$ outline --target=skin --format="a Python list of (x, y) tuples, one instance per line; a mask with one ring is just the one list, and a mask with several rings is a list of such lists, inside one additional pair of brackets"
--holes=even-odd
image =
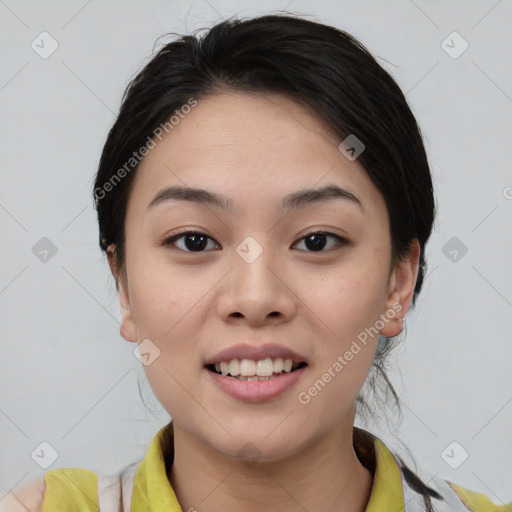
[(0, 489), (0, 512), (40, 512), (42, 508), (43, 498), (45, 487), (44, 477), (30, 482), (24, 486), (17, 489), (9, 493), (4, 496), (4, 490)]
[[(298, 393), (308, 389), (351, 345), (358, 335), (394, 307), (402, 310), (379, 331), (382, 336), (395, 336), (402, 328), (401, 320), (410, 305), (418, 271), (419, 245), (415, 240), (407, 257), (393, 268), (388, 215), (384, 199), (357, 160), (351, 162), (337, 149), (340, 141), (310, 109), (280, 95), (253, 95), (230, 92), (204, 98), (145, 158), (137, 171), (126, 214), (126, 267), (118, 270), (111, 252), (108, 261), (118, 282), (122, 317), (120, 333), (129, 342), (153, 341), (161, 355), (144, 369), (153, 391), (173, 420), (175, 432), (175, 460), (168, 476), (183, 510), (269, 510), (364, 511), (370, 495), (373, 477), (357, 458), (352, 439), (356, 400), (371, 367), (379, 337), (375, 337), (305, 406), (297, 400)], [(248, 404), (228, 396), (213, 385), (203, 367), (205, 360), (223, 349), (245, 341), (254, 345), (275, 341), (305, 356), (308, 367), (296, 386), (266, 403)], [(169, 201), (147, 211), (147, 206), (159, 190), (170, 185), (196, 186), (226, 195), (233, 200), (233, 212), (182, 200)], [(343, 199), (326, 200), (286, 212), (279, 209), (280, 198), (299, 189), (329, 184), (345, 187), (356, 195), (363, 207)], [(183, 238), (166, 247), (160, 241), (188, 228), (210, 236), (204, 252), (188, 252)], [(348, 239), (346, 245), (329, 236), (321, 253), (306, 247), (305, 235), (323, 230)], [(252, 236), (264, 250), (254, 262), (248, 264), (235, 250), (247, 236)], [(236, 453), (249, 442), (259, 449), (258, 463), (248, 466)]]

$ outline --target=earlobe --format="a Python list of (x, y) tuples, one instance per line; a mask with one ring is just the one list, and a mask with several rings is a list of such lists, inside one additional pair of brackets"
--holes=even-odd
[(380, 331), (380, 334), (385, 337), (392, 337), (398, 335), (401, 331), (403, 327), (403, 321), (412, 301), (416, 284), (418, 274), (420, 253), (420, 246), (418, 240), (414, 239), (407, 254), (400, 262), (395, 269), (390, 277), (388, 292), (388, 297), (386, 303), (386, 310), (382, 312), (388, 320)]
[(107, 255), (110, 268), (116, 282), (116, 287), (119, 293), (120, 309), (120, 335), (126, 340), (132, 342), (137, 342), (136, 327), (131, 310), (129, 296), (127, 288), (120, 276), (115, 257), (115, 245), (111, 244), (107, 249)]

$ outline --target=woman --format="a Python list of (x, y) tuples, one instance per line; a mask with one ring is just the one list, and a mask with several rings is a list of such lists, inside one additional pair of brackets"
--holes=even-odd
[(431, 233), (435, 210), (431, 178), (420, 130), (398, 85), (355, 38), (332, 27), (289, 16), (265, 16), (242, 22), (230, 20), (214, 26), (201, 40), (188, 35), (163, 47), (128, 86), (119, 115), (107, 138), (94, 187), (101, 247), (105, 252), (120, 295), (122, 337), (136, 345), (150, 385), (173, 420), (155, 435), (144, 458), (111, 479), (84, 469), (55, 469), (45, 474), (44, 492), (29, 493), (32, 510), (220, 511), (225, 510), (406, 511), (512, 510), (512, 506), (497, 506), (487, 497), (438, 478), (419, 477), (371, 433), (354, 426), (355, 415), (373, 413), (362, 389), (365, 383), (375, 389), (380, 378), (395, 393), (384, 372), (384, 359), (403, 332), (406, 312), (414, 305), (425, 277), (425, 246)]

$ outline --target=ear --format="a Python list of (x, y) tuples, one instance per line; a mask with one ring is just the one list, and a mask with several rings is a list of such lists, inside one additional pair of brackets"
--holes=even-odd
[[(418, 275), (420, 252), (419, 240), (415, 239), (412, 242), (408, 252), (405, 256), (396, 266), (392, 272), (389, 279), (387, 300), (385, 305), (385, 309), (382, 312), (388, 320), (380, 331), (381, 335), (387, 337), (396, 336), (401, 332), (403, 325), (401, 320), (404, 318), (411, 304)], [(390, 312), (395, 312), (394, 317)]]
[(123, 280), (120, 275), (115, 255), (115, 245), (111, 244), (107, 249), (107, 255), (110, 268), (116, 282), (116, 287), (119, 294), (121, 319), (120, 326), (120, 335), (126, 340), (132, 342), (137, 342), (137, 334), (136, 327), (131, 310), (128, 289), (128, 283)]

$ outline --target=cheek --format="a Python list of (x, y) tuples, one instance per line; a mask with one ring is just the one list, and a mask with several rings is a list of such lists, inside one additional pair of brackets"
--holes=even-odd
[(202, 280), (192, 273), (173, 270), (170, 266), (159, 264), (147, 264), (144, 269), (134, 268), (132, 280), (130, 285), (131, 301), (134, 315), (140, 337), (144, 337), (168, 342), (176, 337), (177, 332), (193, 318), (201, 303), (200, 299), (208, 291), (208, 279)]
[(197, 348), (195, 328), (202, 310), (200, 299), (206, 292), (198, 283), (182, 273), (173, 273), (167, 268), (155, 265), (148, 265), (148, 268), (138, 272), (134, 271), (130, 290), (132, 294), (132, 304), (139, 340), (149, 339), (155, 344), (159, 352), (152, 363), (143, 367), (149, 383), (157, 399), (167, 411), (171, 411), (181, 418), (186, 418), (197, 406), (185, 389), (191, 389), (192, 382), (190, 377), (197, 358)]
[(307, 303), (322, 321), (317, 323), (318, 340), (315, 346), (317, 364), (312, 369), (311, 383), (317, 383), (316, 388), (322, 389), (323, 398), (318, 401), (318, 407), (322, 408), (334, 403), (350, 403), (356, 398), (371, 368), (375, 355), (379, 334), (375, 326), (383, 307), (387, 278), (386, 259), (372, 259), (354, 255), (329, 276), (309, 283), (309, 295)]
[[(375, 355), (378, 337), (371, 329), (379, 315), (381, 306), (380, 290), (377, 282), (364, 279), (364, 275), (354, 272), (350, 274), (342, 273), (336, 277), (325, 281), (313, 289), (309, 302), (322, 321), (317, 323), (318, 329), (318, 338), (315, 342), (315, 363), (311, 368), (311, 373), (301, 389), (302, 395), (298, 398), (301, 404), (311, 404), (311, 411), (315, 410), (313, 416), (337, 422), (346, 414), (358, 396), (371, 368)], [(325, 293), (318, 292), (321, 287)]]
[(387, 278), (384, 267), (379, 268), (377, 263), (354, 258), (352, 262), (347, 262), (329, 275), (306, 283), (304, 288), (307, 292), (307, 303), (318, 315), (324, 322), (324, 328), (328, 328), (334, 337), (346, 339), (355, 336), (366, 327), (373, 324), (380, 314), (385, 297)]

